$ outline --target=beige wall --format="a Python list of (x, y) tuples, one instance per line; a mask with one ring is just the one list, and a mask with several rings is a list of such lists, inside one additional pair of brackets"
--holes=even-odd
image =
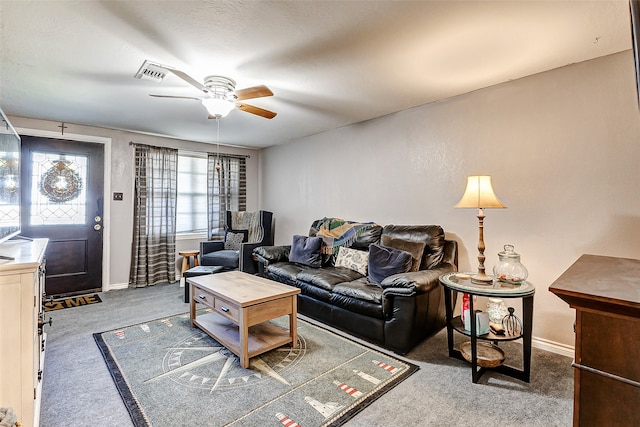
[(536, 287), (534, 337), (572, 347), (574, 311), (547, 290), (550, 284), (583, 253), (635, 258), (640, 258), (640, 119), (635, 94), (633, 59), (630, 51), (566, 67), (376, 119), (266, 149), (262, 155), (261, 208), (274, 211), (276, 221), (276, 244), (289, 244), (292, 234), (306, 234), (312, 220), (326, 216), (385, 224), (440, 224), (460, 245), (460, 270), (476, 270), (478, 234), (475, 210), (453, 209), (463, 192), (467, 175), (492, 174), (494, 189), (508, 209), (486, 211), (485, 232), (487, 267), (492, 268), (504, 243), (514, 244), (530, 272), (530, 280)]
[[(129, 143), (134, 142), (158, 146), (170, 147), (197, 152), (216, 152), (216, 144), (207, 144), (132, 133), (128, 132), (66, 123), (65, 136), (60, 136), (59, 122), (54, 122), (10, 116), (9, 118), (14, 127), (24, 134), (35, 134), (58, 138), (78, 138), (92, 141), (97, 138), (106, 140), (111, 159), (107, 159), (106, 169), (105, 220), (104, 225), (105, 245), (107, 250), (104, 255), (105, 261), (106, 276), (103, 290), (125, 287), (128, 282), (130, 262), (133, 220), (133, 197), (134, 149)], [(247, 210), (257, 210), (258, 200), (259, 151), (227, 147), (221, 147), (220, 152), (248, 155), (247, 164)], [(198, 249), (200, 238), (191, 240), (177, 240), (176, 251)], [(124, 201), (112, 201), (112, 192), (124, 192)]]

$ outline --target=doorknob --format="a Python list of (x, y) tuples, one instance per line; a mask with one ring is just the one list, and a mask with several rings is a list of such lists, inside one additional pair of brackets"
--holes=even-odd
[(94, 228), (94, 230), (98, 231), (102, 229), (100, 228), (102, 228), (100, 224), (95, 224), (93, 228)]

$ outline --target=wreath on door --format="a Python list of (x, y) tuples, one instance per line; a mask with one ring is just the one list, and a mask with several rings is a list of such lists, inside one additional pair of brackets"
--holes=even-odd
[(70, 201), (78, 197), (82, 188), (82, 180), (76, 171), (69, 167), (71, 162), (64, 160), (59, 160), (50, 167), (42, 176), (40, 182), (40, 192), (53, 203), (62, 203)]

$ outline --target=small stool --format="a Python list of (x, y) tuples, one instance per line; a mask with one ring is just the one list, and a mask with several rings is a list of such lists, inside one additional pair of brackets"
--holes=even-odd
[(192, 268), (187, 270), (183, 274), (185, 281), (185, 295), (184, 302), (186, 303), (190, 302), (190, 285), (186, 282), (186, 278), (199, 276), (218, 273), (225, 268), (221, 266), (196, 266)]
[(199, 266), (198, 256), (200, 252), (198, 249), (194, 251), (179, 251), (179, 255), (183, 257), (181, 273), (182, 276), (191, 266), (191, 257), (193, 257), (193, 266)]

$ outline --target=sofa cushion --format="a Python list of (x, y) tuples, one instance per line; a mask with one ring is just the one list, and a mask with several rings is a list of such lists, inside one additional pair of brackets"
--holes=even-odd
[(331, 291), (315, 285), (300, 281), (295, 284), (300, 290), (302, 295), (305, 295), (317, 300), (322, 301), (329, 303), (332, 293)]
[(395, 274), (407, 272), (411, 269), (412, 261), (412, 255), (408, 252), (375, 244), (370, 245), (369, 254), (368, 275), (371, 282), (379, 284), (387, 277)]
[(368, 261), (369, 256), (368, 252), (344, 247), (340, 247), (335, 263), (335, 267), (345, 267), (355, 271), (365, 276), (367, 275)]
[(425, 246), (425, 242), (418, 242), (396, 238), (389, 235), (383, 235), (381, 239), (381, 245), (404, 251), (411, 253), (412, 259), (412, 266), (410, 271), (418, 271), (420, 267)]
[(365, 277), (351, 282), (337, 284), (334, 288), (331, 297), (331, 303), (347, 310), (380, 319), (384, 319), (382, 304), (382, 288), (376, 284), (369, 282)]
[(301, 270), (297, 275), (296, 278), (299, 283), (303, 282), (329, 291), (333, 290), (334, 286), (340, 283), (349, 282), (363, 277), (361, 274), (353, 270), (343, 267), (334, 267), (329, 266), (319, 269), (313, 269), (309, 268)]
[(265, 271), (268, 276), (274, 280), (290, 285), (295, 286), (297, 282), (297, 275), (306, 268), (305, 266), (288, 262), (276, 262), (265, 266)]
[(221, 266), (225, 267), (229, 269), (234, 269), (238, 268), (239, 264), (239, 252), (235, 250), (221, 250), (201, 255), (201, 265), (217, 266)]
[(420, 268), (422, 270), (433, 268), (443, 260), (445, 240), (445, 234), (443, 229), (437, 225), (386, 225), (383, 230), (383, 235), (388, 235), (397, 238), (425, 243), (425, 247)]
[(370, 244), (379, 242), (383, 227), (372, 222), (361, 223), (353, 221), (348, 221), (338, 218), (325, 217), (312, 223), (309, 232), (309, 236), (318, 236), (323, 238), (324, 244), (322, 248), (322, 266), (330, 265), (334, 267), (339, 247), (349, 247), (367, 251)]
[(368, 251), (369, 245), (373, 243), (379, 244), (383, 228), (382, 226), (376, 224), (371, 227), (365, 230), (357, 236), (355, 240), (350, 248), (357, 249)]
[(321, 267), (321, 251), (322, 239), (319, 237), (310, 237), (299, 235), (294, 235), (290, 252), (289, 257), (290, 262), (296, 263), (315, 268)]

